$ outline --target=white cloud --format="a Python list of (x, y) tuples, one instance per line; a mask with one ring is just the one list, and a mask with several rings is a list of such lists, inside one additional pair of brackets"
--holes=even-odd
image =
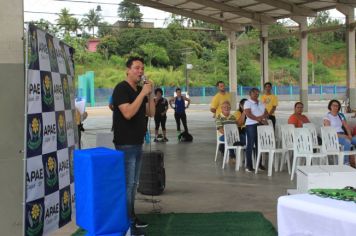
[[(79, 19), (84, 17), (82, 15), (88, 13), (90, 9), (96, 9), (97, 5), (100, 5), (102, 10), (101, 14), (106, 22), (113, 23), (120, 19), (117, 16), (118, 3), (119, 5), (120, 1), (114, 0), (91, 0), (95, 3), (88, 3), (78, 2), (78, 3), (67, 1), (41, 0), (24, 0), (24, 9), (25, 13), (24, 16), (25, 22), (38, 20), (42, 18), (54, 23), (58, 16), (54, 14), (30, 13), (27, 11), (36, 12), (59, 13), (62, 8), (67, 8), (71, 14), (79, 14), (74, 16)], [(141, 7), (141, 11), (143, 14), (143, 21), (154, 22), (155, 27), (163, 27), (164, 21), (165, 18), (169, 17), (170, 13), (165, 12), (150, 8), (146, 7)], [(113, 3), (111, 4), (102, 4), (104, 3)]]

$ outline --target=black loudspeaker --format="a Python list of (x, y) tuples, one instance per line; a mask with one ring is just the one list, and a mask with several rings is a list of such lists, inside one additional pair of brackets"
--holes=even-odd
[(138, 192), (139, 192), (145, 195), (160, 195), (164, 191), (165, 187), (165, 177), (164, 160), (164, 156), (163, 152), (159, 151), (153, 151), (151, 152), (143, 152), (142, 157), (142, 163), (140, 176), (139, 181)]

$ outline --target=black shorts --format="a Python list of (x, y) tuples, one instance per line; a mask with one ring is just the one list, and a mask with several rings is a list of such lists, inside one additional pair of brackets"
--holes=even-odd
[(166, 114), (165, 116), (156, 116), (154, 117), (155, 125), (155, 130), (158, 130), (161, 124), (162, 127), (162, 130), (166, 130), (166, 126), (165, 126), (167, 118)]

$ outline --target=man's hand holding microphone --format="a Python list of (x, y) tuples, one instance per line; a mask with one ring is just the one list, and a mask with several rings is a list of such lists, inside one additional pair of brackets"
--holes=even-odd
[(141, 76), (141, 80), (143, 83), (142, 92), (150, 98), (150, 97), (154, 97), (150, 95), (153, 94), (153, 89), (154, 85), (153, 81), (150, 80), (144, 75)]

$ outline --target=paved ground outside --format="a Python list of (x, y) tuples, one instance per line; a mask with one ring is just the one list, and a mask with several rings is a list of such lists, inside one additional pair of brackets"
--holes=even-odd
[[(278, 197), (286, 194), (287, 189), (295, 188), (296, 183), (291, 181), (287, 171), (274, 173), (272, 177), (267, 177), (267, 172), (247, 173), (243, 169), (236, 173), (233, 165), (227, 165), (223, 171), (221, 167), (223, 161), (221, 156), (214, 162), (216, 143), (215, 123), (208, 105), (202, 105), (192, 104), (187, 111), (189, 133), (193, 135), (194, 139), (193, 143), (178, 143), (172, 108), (168, 110), (167, 131), (169, 142), (165, 143), (153, 143), (144, 145), (144, 150), (162, 150), (165, 154), (166, 182), (166, 189), (162, 195), (153, 197), (137, 194), (136, 212), (141, 213), (150, 213), (154, 211), (160, 211), (165, 213), (176, 212), (187, 212), (192, 213), (234, 211), (259, 211), (277, 227), (276, 210)], [(85, 131), (83, 135), (83, 148), (96, 147), (96, 132), (110, 132), (111, 126), (111, 112), (106, 106), (97, 108), (87, 108), (88, 118), (84, 123)], [(309, 110), (307, 114), (316, 125), (321, 124), (322, 117), (326, 114), (328, 101), (314, 101), (309, 103)], [(277, 111), (277, 123), (286, 123), (287, 118), (293, 111), (294, 102), (280, 102)], [(57, 236), (62, 235), (69, 235), (77, 229), (74, 221), (53, 234)], [(153, 118), (150, 123), (151, 134), (154, 134), (154, 123)], [(154, 205), (151, 200), (159, 202)], [(350, 120), (355, 123), (356, 119)]]

